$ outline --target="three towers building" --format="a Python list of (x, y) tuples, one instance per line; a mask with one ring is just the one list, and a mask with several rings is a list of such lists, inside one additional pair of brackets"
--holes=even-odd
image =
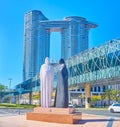
[(83, 17), (73, 16), (67, 17), (62, 20), (52, 21), (47, 18), (43, 15), (41, 11), (35, 10), (33, 10), (25, 14), (24, 29), (24, 60), (23, 75), (23, 79), (24, 81), (36, 75), (39, 71), (40, 67), (44, 62), (45, 57), (50, 56), (50, 34), (53, 32), (60, 32), (61, 34), (61, 57), (65, 59), (66, 59), (74, 55), (79, 53), (84, 50), (88, 49), (88, 39), (89, 31), (91, 28), (95, 28), (98, 26), (97, 25), (93, 23), (88, 21), (84, 18)]

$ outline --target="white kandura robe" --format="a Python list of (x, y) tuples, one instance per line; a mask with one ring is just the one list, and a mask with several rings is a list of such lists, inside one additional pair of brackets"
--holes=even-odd
[(53, 81), (54, 77), (54, 73), (53, 66), (49, 64), (44, 64), (41, 66), (40, 73), (40, 79), (41, 93), (41, 107), (50, 107), (51, 106), (51, 102), (52, 90)]

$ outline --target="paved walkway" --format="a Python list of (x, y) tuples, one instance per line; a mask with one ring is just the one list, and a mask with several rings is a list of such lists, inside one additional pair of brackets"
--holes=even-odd
[(84, 120), (79, 121), (79, 123), (77, 124), (64, 124), (52, 123), (44, 122), (36, 121), (26, 120), (26, 115), (24, 115), (10, 116), (0, 117), (0, 127), (120, 127), (120, 119), (118, 118), (114, 118), (99, 116), (84, 114), (83, 113), (82, 118)]

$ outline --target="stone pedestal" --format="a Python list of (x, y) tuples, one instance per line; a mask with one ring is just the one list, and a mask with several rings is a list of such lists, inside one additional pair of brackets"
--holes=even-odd
[(71, 124), (78, 123), (76, 122), (82, 120), (82, 113), (78, 113), (74, 111), (76, 110), (73, 108), (45, 108), (37, 107), (39, 108), (34, 108), (34, 112), (30, 112), (26, 114), (26, 119), (29, 120), (41, 121), (48, 122), (62, 123), (67, 124)]

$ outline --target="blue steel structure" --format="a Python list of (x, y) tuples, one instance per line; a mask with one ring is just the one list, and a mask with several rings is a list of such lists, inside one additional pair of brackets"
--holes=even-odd
[[(95, 47), (80, 53), (80, 54), (74, 56), (70, 58), (65, 61), (69, 72), (69, 77), (68, 81), (69, 85), (69, 89), (75, 89), (83, 87), (85, 83), (90, 83), (91, 85), (98, 84), (110, 84), (108, 83), (115, 84), (120, 83), (120, 39), (115, 39), (108, 41), (106, 44), (99, 47)], [(22, 83), (23, 84), (24, 92), (22, 93), (37, 91), (39, 91), (39, 75), (36, 75), (35, 77), (28, 80)], [(55, 71), (55, 76), (54, 85), (56, 85), (56, 74), (59, 67), (60, 66), (56, 66), (54, 67)], [(17, 84), (16, 89), (20, 87)]]
[[(108, 41), (106, 44), (99, 47), (95, 47), (91, 49), (85, 51), (68, 59), (65, 61), (69, 72), (69, 77), (68, 81), (69, 85), (69, 89), (72, 90), (76, 89), (83, 88), (85, 83), (89, 83), (92, 85), (97, 84), (101, 85), (106, 84), (104, 85), (113, 84), (120, 84), (120, 39), (115, 39)], [(12, 96), (20, 94), (18, 92), (18, 90), (21, 88), (25, 89), (24, 90), (22, 93), (22, 94), (40, 91), (40, 86), (39, 75), (36, 75), (36, 76), (17, 85), (15, 89), (10, 91), (10, 92), (1, 92), (2, 97), (4, 93), (6, 96), (11, 92)], [(57, 64), (54, 68), (55, 70), (55, 76), (54, 85), (56, 85), (56, 77), (57, 71), (59, 67)]]

